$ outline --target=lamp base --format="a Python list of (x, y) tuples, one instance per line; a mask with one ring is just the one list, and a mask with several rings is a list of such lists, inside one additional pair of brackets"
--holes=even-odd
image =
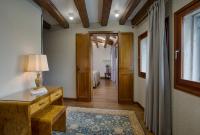
[(39, 73), (38, 71), (37, 76), (35, 80), (36, 88), (33, 89), (36, 90), (42, 87), (41, 83), (40, 72)]

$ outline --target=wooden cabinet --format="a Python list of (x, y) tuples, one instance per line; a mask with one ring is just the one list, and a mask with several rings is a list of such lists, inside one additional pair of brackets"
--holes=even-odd
[(43, 98), (42, 99), (35, 103), (31, 104), (29, 108), (30, 110), (30, 114), (32, 114), (42, 109), (47, 106), (50, 102), (50, 100), (49, 96)]
[(57, 91), (51, 94), (50, 95), (50, 101), (53, 102), (61, 97), (62, 97), (63, 94), (61, 89), (58, 89)]
[(6, 97), (0, 99), (0, 135), (30, 135), (32, 134), (31, 127), (31, 118), (34, 114), (50, 105), (63, 105), (63, 89), (60, 87), (46, 87), (48, 91), (48, 93), (41, 96), (33, 96), (31, 95), (30, 90), (25, 91), (16, 93)]

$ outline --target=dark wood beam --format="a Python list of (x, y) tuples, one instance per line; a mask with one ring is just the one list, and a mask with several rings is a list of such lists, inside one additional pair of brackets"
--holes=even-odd
[(102, 11), (101, 24), (102, 26), (106, 26), (107, 25), (110, 13), (111, 6), (112, 4), (112, 0), (103, 0), (103, 6)]
[(104, 43), (105, 41), (101, 39), (97, 38), (96, 39), (94, 38), (93, 37), (92, 41), (100, 43)]
[(113, 40), (109, 40), (108, 43), (108, 45), (113, 45), (114, 41)]
[(148, 10), (155, 0), (147, 0), (147, 1), (141, 9), (133, 18), (131, 21), (132, 25), (137, 25), (143, 21), (147, 16), (148, 14)]
[(48, 12), (63, 28), (69, 28), (69, 24), (62, 15), (51, 1), (52, 0), (34, 0), (40, 7)]
[(110, 36), (108, 35), (106, 35), (105, 41), (104, 48), (106, 48), (108, 43), (109, 43), (109, 40)]
[(74, 2), (79, 13), (79, 15), (81, 19), (82, 23), (84, 27), (84, 28), (88, 28), (89, 26), (89, 20), (86, 8), (85, 0), (74, 0)]
[(137, 6), (139, 4), (140, 0), (131, 0), (127, 1), (127, 6), (123, 14), (122, 15), (122, 16), (119, 21), (120, 26), (121, 25), (124, 25), (129, 17)]
[[(96, 41), (98, 43), (105, 43), (105, 40), (99, 39), (98, 38), (96, 39), (92, 38), (94, 39), (91, 39), (91, 41), (95, 42), (96, 45)], [(109, 39), (107, 42), (107, 45), (113, 45), (114, 42), (113, 41)], [(104, 46), (106, 49), (105, 45)], [(98, 45), (98, 47), (99, 47), (99, 46)]]
[(94, 36), (94, 41), (97, 47), (98, 48), (99, 48), (97, 38), (98, 37), (94, 35), (93, 38)]
[(91, 35), (98, 34), (105, 34), (118, 35), (118, 33), (111, 31), (89, 31), (87, 32)]
[(97, 47), (98, 48), (99, 48), (97, 40), (95, 43)]
[(43, 28), (45, 29), (49, 29), (47, 30), (51, 29), (51, 25), (49, 23), (44, 20), (43, 21)]

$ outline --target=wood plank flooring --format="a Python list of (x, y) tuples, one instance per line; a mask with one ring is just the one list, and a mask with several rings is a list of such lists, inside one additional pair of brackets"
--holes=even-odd
[(65, 99), (64, 102), (65, 105), (68, 106), (82, 107), (91, 108), (99, 108), (108, 109), (125, 110), (131, 110), (135, 111), (138, 118), (146, 134), (147, 135), (154, 135), (146, 129), (144, 125), (144, 110), (137, 104), (131, 104), (127, 105), (123, 104), (118, 104), (117, 100), (118, 96), (117, 87), (111, 82), (113, 81), (105, 80), (101, 80), (100, 86), (95, 89), (93, 89), (93, 95), (92, 102), (82, 102), (74, 100)]
[(110, 80), (102, 79), (101, 78), (99, 86), (95, 88), (94, 87), (92, 91), (93, 95), (92, 98), (93, 102), (102, 102), (117, 103), (118, 101), (118, 94), (117, 85)]

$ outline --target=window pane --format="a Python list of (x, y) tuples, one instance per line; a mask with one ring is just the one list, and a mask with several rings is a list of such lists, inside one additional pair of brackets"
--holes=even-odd
[(140, 51), (140, 59), (141, 57), (140, 66), (141, 64), (140, 69), (141, 67), (140, 71), (146, 73), (146, 68), (147, 64), (146, 66), (147, 62), (147, 38), (148, 37), (144, 38), (141, 40)]
[(199, 9), (183, 17), (183, 23), (182, 42), (181, 57), (182, 69), (181, 67), (182, 75), (182, 79), (187, 80), (198, 82), (200, 82), (200, 9)]

